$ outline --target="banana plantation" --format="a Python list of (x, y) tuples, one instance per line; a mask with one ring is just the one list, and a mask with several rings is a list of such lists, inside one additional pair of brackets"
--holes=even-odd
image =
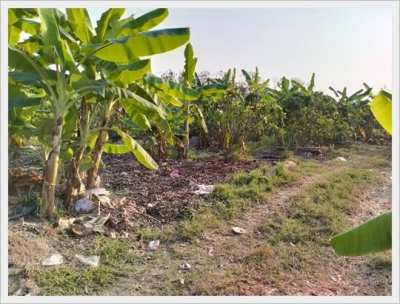
[[(331, 87), (326, 91), (317, 90), (318, 74), (311, 72), (305, 81), (284, 76), (275, 81), (263, 77), (258, 67), (248, 70), (232, 67), (217, 74), (199, 70), (198, 62), (208, 60), (197, 56), (190, 27), (170, 28), (162, 24), (169, 19), (168, 9), (158, 8), (138, 16), (129, 16), (123, 8), (104, 9), (96, 21), (85, 8), (50, 9), (9, 8), (8, 13), (8, 133), (9, 153), (8, 176), (8, 251), (9, 295), (54, 295), (58, 296), (85, 295), (133, 296), (146, 295), (320, 295), (392, 295), (391, 254), (391, 92), (364, 83), (357, 91)], [(159, 74), (153, 73), (151, 64), (159, 54), (179, 52), (183, 55), (180, 69)]]

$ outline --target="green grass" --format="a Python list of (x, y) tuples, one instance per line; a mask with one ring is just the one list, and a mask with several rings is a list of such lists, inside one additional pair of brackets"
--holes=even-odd
[(253, 205), (261, 203), (267, 194), (271, 192), (277, 186), (288, 183), (293, 179), (292, 175), (287, 172), (281, 164), (272, 167), (266, 166), (262, 166), (249, 172), (240, 172), (236, 173), (225, 183), (217, 185), (207, 201), (207, 206), (202, 208), (194, 214), (191, 219), (180, 222), (177, 226), (175, 235), (176, 239), (186, 241), (191, 241), (201, 236), (205, 229), (216, 228), (224, 224), (225, 221), (233, 218)]
[(66, 266), (55, 267), (50, 269), (44, 269), (36, 270), (31, 276), (40, 288), (40, 294), (48, 296), (86, 295), (85, 294), (91, 295), (100, 292), (102, 289), (112, 285), (120, 277), (124, 276), (124, 272), (113, 267), (103, 265), (96, 268), (78, 268)]
[(48, 268), (41, 268), (33, 269), (30, 274), (30, 278), (34, 280), (40, 289), (41, 295), (75, 295), (96, 294), (115, 283), (116, 280), (127, 275), (127, 272), (131, 269), (135, 262), (140, 261), (140, 257), (135, 255), (129, 243), (123, 240), (119, 240), (109, 239), (105, 237), (97, 237), (93, 248), (89, 248), (85, 254), (90, 255), (100, 255), (100, 264), (98, 267), (78, 266), (59, 266)]
[[(222, 270), (215, 268), (200, 274), (194, 284), (193, 289), (195, 294), (204, 295), (214, 295), (241, 294), (241, 286), (245, 285), (249, 294), (257, 294), (261, 292), (258, 286), (268, 286), (275, 289), (277, 294), (282, 290), (286, 290), (288, 277), (295, 281), (302, 282), (306, 280), (313, 280), (320, 275), (323, 265), (327, 265), (337, 258), (329, 246), (330, 237), (348, 228), (350, 224), (349, 219), (360, 210), (358, 195), (370, 184), (376, 185), (381, 179), (368, 169), (370, 162), (365, 162), (361, 165), (346, 163), (346, 168), (321, 174), (317, 181), (300, 190), (300, 193), (289, 198), (288, 204), (284, 207), (275, 209), (258, 228), (257, 238), (259, 246), (246, 243), (240, 238), (227, 252), (233, 252), (236, 257), (230, 266)], [(391, 263), (390, 256), (386, 254), (373, 257), (367, 264), (371, 272), (382, 269), (382, 276), (386, 275)], [(309, 174), (319, 166), (313, 161), (305, 161), (297, 167), (301, 172), (306, 167)], [(235, 180), (237, 185), (250, 184), (248, 177), (237, 176)], [(229, 201), (236, 196), (230, 195)]]
[(345, 229), (348, 225), (347, 221), (348, 215), (357, 213), (360, 207), (357, 202), (356, 191), (369, 184), (378, 182), (378, 179), (370, 171), (363, 169), (349, 169), (344, 172), (324, 179), (313, 185), (299, 194), (291, 198), (288, 207), (284, 210), (277, 211), (277, 213), (267, 219), (263, 225), (259, 228), (264, 234), (269, 242), (273, 244), (282, 241), (296, 243), (306, 243), (311, 241), (323, 244), (328, 244), (329, 238)]
[(215, 157), (219, 157), (220, 156), (219, 153), (214, 152), (206, 150), (189, 149), (188, 154), (188, 158), (195, 161), (198, 160), (203, 160)]

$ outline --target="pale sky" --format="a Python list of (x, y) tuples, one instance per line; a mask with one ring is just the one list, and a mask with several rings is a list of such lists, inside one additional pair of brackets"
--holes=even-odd
[[(254, 70), (257, 65), (262, 76), (276, 81), (282, 76), (301, 79), (308, 81), (312, 73), (316, 73), (316, 88), (328, 92), (328, 87), (341, 88), (347, 86), (350, 92), (358, 90), (364, 81), (376, 90), (383, 88), (392, 89), (392, 9), (387, 7), (328, 7), (320, 8), (170, 8), (168, 18), (156, 28), (191, 27), (191, 40), (195, 54), (198, 58), (197, 71), (209, 71), (214, 74), (232, 67), (239, 69)], [(177, 73), (183, 69), (184, 62), (183, 47), (171, 52), (152, 57), (152, 70), (156, 75), (171, 69)], [(97, 20), (105, 9), (89, 8), (91, 19)], [(152, 9), (137, 9), (129, 8), (125, 15), (133, 14), (137, 16)]]

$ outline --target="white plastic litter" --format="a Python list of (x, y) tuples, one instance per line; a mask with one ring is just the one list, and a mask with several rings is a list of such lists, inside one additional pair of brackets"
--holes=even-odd
[(337, 157), (336, 160), (344, 162), (348, 161), (347, 160), (347, 159), (343, 157)]
[(154, 241), (150, 241), (148, 245), (148, 249), (152, 251), (154, 251), (158, 249), (160, 245), (160, 240), (152, 240)]
[(197, 185), (198, 189), (193, 192), (194, 194), (201, 195), (207, 195), (213, 192), (215, 188), (215, 186), (213, 185), (207, 185), (199, 184)]
[(92, 266), (93, 267), (97, 267), (99, 265), (100, 257), (98, 256), (87, 256), (87, 257), (77, 254), (74, 256), (82, 263), (86, 265)]
[(238, 227), (232, 227), (232, 232), (234, 232), (236, 234), (243, 234), (247, 232), (245, 229)]
[(63, 256), (60, 254), (54, 254), (49, 257), (43, 260), (42, 263), (43, 266), (53, 266), (63, 264)]
[(180, 265), (180, 269), (183, 270), (187, 271), (191, 270), (192, 266), (188, 263), (184, 263)]
[(97, 196), (109, 196), (110, 194), (110, 192), (104, 188), (94, 188), (87, 190), (86, 193), (88, 196), (94, 195)]

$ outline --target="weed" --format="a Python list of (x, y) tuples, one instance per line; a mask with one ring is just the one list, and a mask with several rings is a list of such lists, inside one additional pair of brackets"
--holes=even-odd
[(99, 292), (104, 288), (110, 286), (118, 278), (124, 276), (123, 272), (117, 270), (113, 267), (103, 265), (96, 268), (87, 268), (81, 269), (65, 266), (57, 267), (50, 269), (43, 269), (35, 271), (32, 276), (41, 290), (41, 294), (48, 296), (76, 295), (91, 294)]
[(95, 248), (93, 253), (100, 256), (102, 263), (108, 265), (112, 265), (114, 266), (134, 262), (136, 256), (133, 252), (133, 248), (129, 244), (129, 243), (123, 240), (109, 239), (103, 236), (101, 236), (96, 239)]

